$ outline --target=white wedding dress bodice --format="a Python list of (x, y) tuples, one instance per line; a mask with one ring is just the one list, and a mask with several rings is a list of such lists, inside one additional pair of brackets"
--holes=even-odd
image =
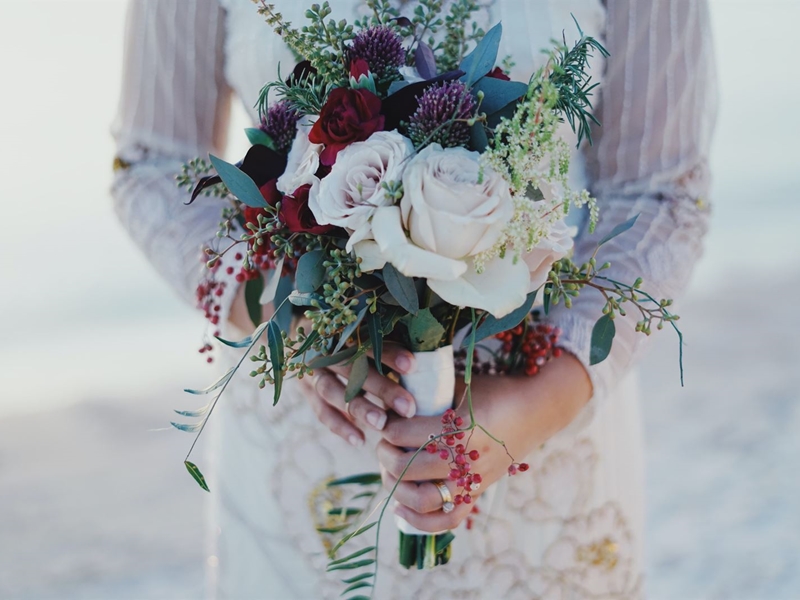
[[(543, 58), (539, 51), (554, 37), (576, 38), (571, 13), (586, 32), (602, 40), (611, 53), (602, 73), (596, 114), (604, 126), (594, 132), (595, 144), (575, 153), (575, 174), (598, 198), (602, 220), (594, 236), (583, 230), (575, 242), (577, 259), (590, 255), (598, 239), (620, 223), (639, 213), (635, 228), (604, 246), (600, 259), (611, 261), (613, 278), (629, 282), (642, 275), (653, 296), (678, 298), (700, 253), (707, 222), (707, 155), (713, 123), (715, 87), (707, 7), (702, 1), (658, 0), (497, 0), (484, 3), (480, 18), (488, 25), (501, 20), (505, 28), (501, 55), (513, 55), (518, 78), (526, 79)], [(606, 362), (589, 367), (590, 336), (603, 300), (586, 292), (570, 311), (558, 307), (550, 318), (563, 329), (562, 345), (585, 363), (595, 388), (594, 398), (574, 422), (527, 459), (532, 470), (496, 485), (490, 501), (481, 501), (471, 531), (459, 529), (450, 565), (428, 572), (404, 571), (396, 566), (397, 531), (389, 518), (382, 534), (377, 598), (628, 598), (642, 596), (642, 450), (635, 385), (629, 374), (647, 339), (634, 331), (635, 316), (618, 320), (614, 348)], [(201, 198), (188, 208), (173, 179), (183, 161), (224, 147), (232, 90), (251, 112), (261, 86), (294, 66), (291, 54), (258, 15), (251, 0), (133, 0), (129, 9), (123, 87), (114, 133), (119, 151), (113, 193), (119, 217), (155, 267), (190, 302), (201, 277), (200, 247), (214, 238), (221, 207), (211, 199)], [(233, 382), (213, 418), (211, 536), (209, 570), (213, 595), (220, 598), (273, 599), (337, 597), (343, 588), (340, 574), (325, 575), (325, 537), (314, 528), (325, 521), (319, 510), (335, 501), (323, 484), (328, 478), (378, 470), (375, 458), (367, 449), (353, 449), (321, 427), (295, 387), (289, 383), (277, 408), (245, 375)], [(363, 9), (359, 0), (333, 0), (334, 16), (352, 18)], [(283, 0), (277, 7), (294, 24), (302, 22), (303, 2)], [(222, 320), (236, 289), (229, 284), (223, 303)]]

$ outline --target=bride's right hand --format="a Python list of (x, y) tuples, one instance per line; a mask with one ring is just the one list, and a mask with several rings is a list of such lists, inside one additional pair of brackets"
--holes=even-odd
[[(370, 366), (370, 370), (361, 393), (348, 403), (345, 403), (345, 384), (341, 379), (347, 380), (351, 366), (335, 366), (314, 371), (314, 376), (301, 379), (307, 399), (320, 422), (335, 434), (357, 447), (363, 446), (365, 437), (363, 431), (368, 427), (382, 432), (387, 420), (386, 406), (401, 416), (409, 418), (414, 416), (416, 409), (413, 396), (393, 380), (378, 373), (374, 366)], [(387, 343), (383, 348), (382, 363), (397, 373), (406, 374), (416, 370), (416, 363), (412, 353), (396, 345)], [(384, 408), (365, 397), (365, 392), (383, 402)]]

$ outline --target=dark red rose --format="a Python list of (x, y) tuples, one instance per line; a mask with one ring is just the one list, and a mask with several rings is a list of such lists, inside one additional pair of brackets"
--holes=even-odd
[(358, 81), (362, 75), (367, 77), (369, 74), (369, 65), (367, 61), (361, 58), (357, 58), (352, 60), (350, 64), (350, 76)]
[(322, 234), (331, 231), (334, 227), (330, 225), (319, 225), (316, 220), (308, 204), (308, 200), (310, 185), (304, 185), (296, 190), (292, 195), (288, 195), (283, 197), (279, 214), (279, 218), (291, 232), (296, 233)]
[(352, 143), (365, 140), (375, 132), (383, 130), (385, 118), (381, 113), (381, 101), (376, 95), (364, 89), (337, 88), (331, 92), (326, 103), (323, 107), (319, 118), (309, 132), (309, 140), (313, 143), (326, 145), (320, 156), (320, 162), (327, 167), (333, 165), (339, 152)]
[(485, 76), (506, 81), (511, 81), (511, 78), (505, 73), (501, 67), (496, 67)]

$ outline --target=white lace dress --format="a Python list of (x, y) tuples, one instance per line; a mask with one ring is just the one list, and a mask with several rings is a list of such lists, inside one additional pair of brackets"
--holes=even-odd
[[(615, 278), (628, 282), (642, 275), (650, 292), (659, 297), (679, 297), (699, 256), (707, 222), (707, 154), (714, 117), (714, 74), (707, 5), (687, 0), (559, 0), (495, 0), (481, 12), (485, 22), (504, 22), (504, 54), (514, 55), (519, 77), (526, 78), (542, 60), (539, 51), (565, 29), (568, 41), (575, 31), (570, 12), (610, 50), (596, 112), (604, 127), (595, 132), (595, 145), (575, 157), (575, 173), (600, 201), (602, 221), (595, 235), (579, 234), (577, 257), (590, 253), (600, 235), (637, 213), (641, 215), (634, 229), (605, 246), (603, 258), (612, 261)], [(643, 518), (642, 445), (636, 387), (629, 370), (642, 353), (646, 338), (633, 332), (634, 319), (622, 319), (610, 359), (589, 369), (595, 396), (573, 423), (528, 458), (530, 472), (498, 483), (490, 503), (482, 499), (471, 531), (458, 530), (451, 564), (427, 573), (396, 568), (396, 533), (390, 520), (383, 536), (376, 598), (627, 598), (643, 596)], [(291, 54), (257, 15), (251, 0), (134, 0), (129, 10), (124, 80), (118, 116), (113, 129), (119, 147), (113, 195), (119, 217), (159, 271), (191, 303), (201, 275), (199, 248), (213, 238), (219, 219), (219, 205), (204, 197), (188, 208), (173, 179), (183, 160), (223, 148), (232, 89), (251, 113), (261, 84), (276, 77), (279, 61), (287, 73), (293, 62)], [(357, 451), (322, 428), (294, 386), (288, 385), (278, 407), (245, 376), (233, 383), (213, 419), (212, 468), (206, 470), (212, 489), (209, 561), (210, 587), (213, 597), (243, 599), (307, 599), (339, 596), (341, 575), (326, 576), (323, 539), (317, 534), (311, 506), (324, 506), (325, 479), (377, 469), (369, 446)], [(587, 365), (591, 330), (601, 301), (587, 292), (570, 311), (556, 310), (551, 317), (564, 331), (563, 344)], [(353, 18), (362, 3), (355, 0), (333, 0), (334, 14)], [(288, 19), (301, 23), (304, 2), (276, 2)], [(230, 284), (223, 306), (227, 310), (236, 287)]]

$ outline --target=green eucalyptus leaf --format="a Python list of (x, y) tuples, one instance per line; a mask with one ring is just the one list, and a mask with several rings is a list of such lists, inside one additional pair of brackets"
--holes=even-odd
[(185, 459), (184, 463), (188, 471), (199, 485), (203, 489), (208, 492), (210, 491), (208, 486), (203, 475), (197, 466), (193, 463)]
[(498, 56), (499, 46), (502, 36), (502, 25), (499, 23), (490, 29), (481, 40), (473, 51), (463, 59), (460, 68), (466, 74), (460, 78), (469, 87), (492, 70), (494, 67)]
[(260, 272), (255, 278), (247, 281), (245, 285), (245, 301), (250, 319), (254, 326), (258, 326), (262, 321), (262, 307), (260, 299), (264, 289), (264, 281), (263, 276)]
[(363, 509), (348, 507), (337, 507), (327, 510), (329, 516), (353, 517), (359, 515), (363, 513)]
[(348, 379), (347, 385), (345, 389), (345, 402), (348, 403), (360, 394), (369, 373), (369, 362), (366, 354), (362, 354), (355, 361), (352, 366)]
[(356, 576), (351, 578), (342, 580), (342, 583), (349, 584), (364, 580), (374, 576), (374, 573), (367, 572)]
[(284, 331), (289, 331), (291, 327), (292, 314), (291, 303), (286, 301), (288, 297), (294, 290), (294, 281), (292, 277), (281, 277), (275, 294), (274, 305), (278, 311), (273, 315), (272, 319), (276, 321), (280, 329)]
[(314, 292), (321, 286), (325, 279), (326, 273), (326, 269), (324, 263), (327, 258), (326, 254), (320, 250), (315, 250), (302, 255), (298, 261), (295, 278), (297, 291), (301, 293), (310, 293)]
[(210, 403), (200, 409), (192, 411), (187, 411), (173, 410), (177, 414), (189, 418), (200, 418), (206, 416), (213, 405), (213, 403)]
[(475, 122), (470, 129), (470, 145), (473, 150), (483, 153), (489, 147), (489, 141), (484, 124), (481, 122)]
[(514, 328), (525, 319), (530, 312), (537, 296), (537, 290), (528, 295), (524, 303), (511, 313), (500, 319), (498, 319), (491, 315), (488, 315), (476, 332), (476, 341), (480, 341), (497, 334)]
[(336, 479), (327, 483), (328, 487), (356, 484), (361, 485), (376, 485), (381, 483), (381, 477), (380, 473), (367, 473), (365, 474), (360, 474)]
[(282, 333), (276, 321), (270, 320), (268, 324), (267, 333), (268, 344), (270, 355), (270, 361), (272, 368), (272, 375), (274, 382), (274, 405), (278, 403), (282, 390), (284, 362), (284, 347)]
[(351, 524), (346, 523), (337, 526), (323, 527), (317, 527), (316, 530), (321, 533), (332, 534), (339, 533), (349, 528)]
[(440, 535), (436, 536), (436, 554), (443, 552), (453, 541), (455, 539), (455, 535), (450, 530)]
[(191, 424), (186, 424), (171, 422), (170, 424), (177, 429), (181, 431), (192, 433), (199, 431), (202, 427), (202, 422)]
[(369, 307), (364, 306), (357, 315), (356, 320), (345, 328), (341, 334), (337, 344), (334, 350), (334, 354), (340, 351), (348, 340), (356, 331), (365, 317)]
[(352, 560), (375, 550), (375, 546), (370, 546), (355, 552), (347, 556), (330, 562), (328, 566), (331, 566), (351, 561)]
[(316, 341), (320, 336), (318, 331), (314, 330), (308, 335), (306, 339), (300, 347), (295, 351), (295, 356), (300, 357), (312, 347)]
[(264, 208), (268, 206), (261, 193), (253, 180), (246, 174), (237, 167), (213, 155), (209, 155), (210, 160), (226, 187), (243, 203), (253, 208)]
[(484, 92), (484, 98), (480, 108), (482, 112), (490, 115), (500, 111), (511, 103), (515, 103), (528, 92), (528, 84), (489, 77), (482, 77), (473, 87), (473, 93)]
[(402, 307), (412, 314), (416, 314), (419, 310), (419, 301), (413, 279), (402, 274), (392, 264), (388, 263), (383, 267), (383, 274), (388, 290)]
[(350, 359), (357, 353), (358, 349), (353, 347), (329, 355), (321, 354), (309, 361), (308, 366), (313, 369), (319, 369), (343, 363)]
[(306, 307), (312, 306), (313, 301), (317, 302), (322, 306), (326, 306), (323, 296), (317, 293), (301, 293), (294, 290), (288, 297), (289, 302), (295, 306)]
[(371, 347), (372, 347), (374, 363), (379, 374), (383, 375), (382, 355), (383, 343), (383, 335), (380, 315), (377, 313), (368, 312), (367, 317), (368, 332), (370, 337)]
[(254, 145), (262, 145), (276, 152), (279, 152), (271, 136), (259, 128), (246, 128), (245, 132), (250, 143)]
[(596, 322), (592, 332), (590, 356), (590, 365), (594, 365), (600, 363), (606, 359), (610, 352), (615, 335), (616, 329), (614, 321), (610, 315), (605, 315)]
[(352, 539), (365, 533), (377, 525), (378, 521), (376, 520), (343, 537), (331, 550), (330, 553), (335, 555), (336, 552), (345, 544)]
[(338, 570), (349, 570), (361, 568), (375, 563), (375, 559), (363, 559), (365, 560), (355, 561), (357, 562), (340, 564), (328, 567), (326, 571), (330, 572)]
[(635, 224), (639, 216), (638, 213), (637, 215), (628, 220), (623, 223), (619, 224), (615, 227), (606, 236), (602, 238), (598, 244), (598, 247), (603, 245), (618, 236), (632, 228)]
[(355, 583), (349, 586), (343, 591), (341, 595), (346, 594), (357, 589), (365, 588), (374, 586), (372, 585), (374, 584), (364, 581), (357, 583)]
[(432, 314), (429, 308), (421, 309), (416, 315), (408, 315), (403, 319), (408, 329), (410, 345), (413, 352), (430, 352), (438, 348), (445, 333), (445, 329)]
[[(195, 395), (203, 395), (208, 394), (223, 386), (232, 376), (236, 368), (231, 368), (215, 382), (209, 386), (201, 390), (185, 389), (183, 390), (187, 393)], [(184, 413), (176, 411), (179, 415)], [(248, 341), (252, 341), (250, 337)], [(188, 417), (192, 415), (184, 415)]]

